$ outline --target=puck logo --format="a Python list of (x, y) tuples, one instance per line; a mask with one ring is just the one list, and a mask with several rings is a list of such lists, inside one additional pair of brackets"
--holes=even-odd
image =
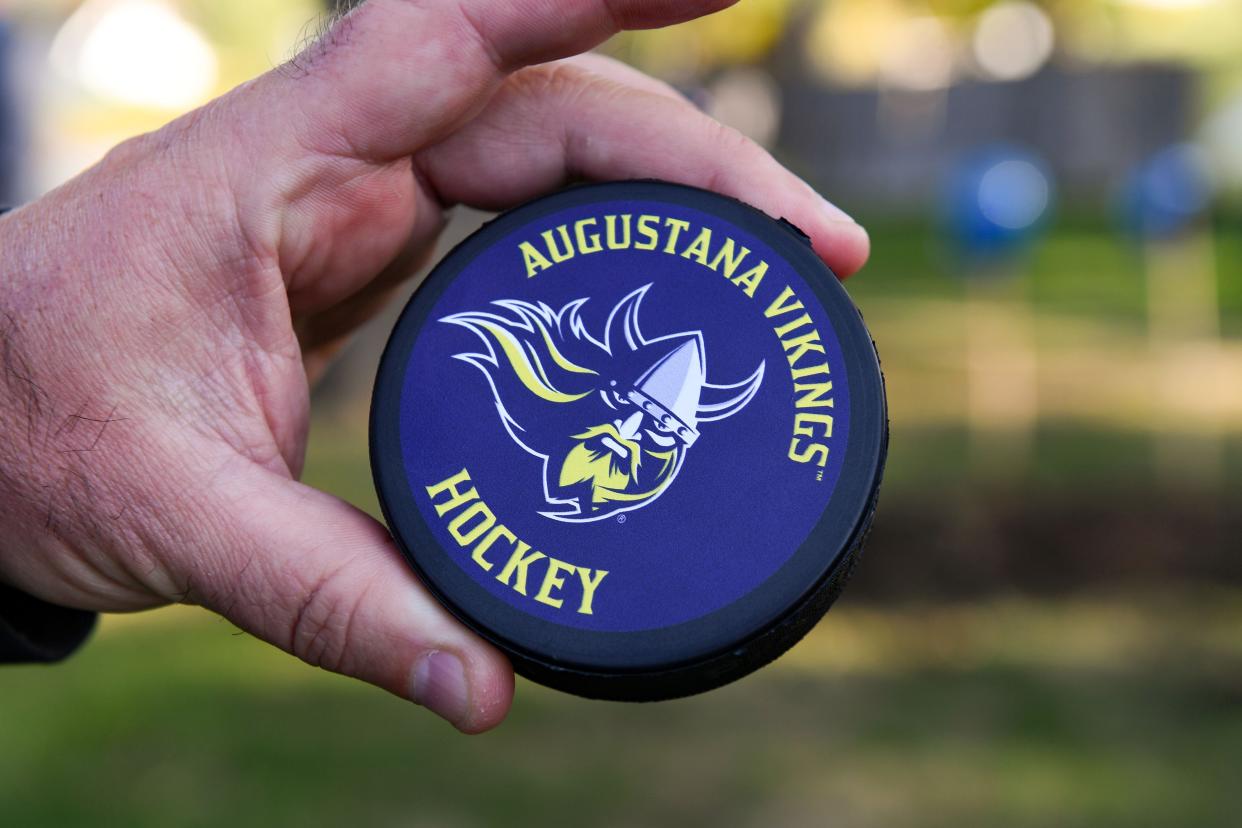
[(773, 222), (771, 240), (727, 218), (688, 206), (659, 200), (603, 200), (498, 221), (459, 247), (420, 290), (403, 327), (399, 401), (382, 422), (393, 438), (378, 441), (380, 465), (400, 464), (405, 484), (385, 508), (416, 524), (423, 540), (409, 544), (421, 570), (477, 613), (492, 600), (525, 616), (580, 630), (627, 632), (660, 629), (704, 618), (765, 588), (820, 529), (842, 474), (851, 425), (851, 393), (844, 355), (820, 293), (787, 258), (805, 250)]
[(623, 297), (610, 311), (602, 338), (590, 334), (579, 312), (589, 299), (577, 298), (556, 311), (546, 304), (513, 299), (494, 301), (497, 311), (458, 312), (439, 321), (467, 328), (485, 344), (485, 353), (457, 353), (454, 357), (477, 368), (487, 380), (501, 422), (515, 444), (542, 462), (543, 497), (551, 508), (540, 512), (545, 517), (567, 522), (599, 520), (648, 506), (672, 485), (704, 425), (724, 420), (743, 409), (761, 389), (766, 363), (761, 360), (751, 375), (731, 384), (709, 383), (706, 365), (707, 346), (702, 330), (671, 333), (648, 339), (640, 326), (642, 304), (651, 286), (647, 285)]

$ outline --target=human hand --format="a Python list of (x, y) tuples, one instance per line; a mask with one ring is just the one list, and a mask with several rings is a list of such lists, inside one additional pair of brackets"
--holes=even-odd
[(430, 249), (450, 204), (502, 209), (576, 179), (663, 178), (732, 194), (800, 226), (839, 275), (854, 272), (868, 255), (866, 233), (745, 138), (711, 121), (665, 86), (621, 65), (594, 56), (560, 60), (597, 44), (619, 29), (667, 25), (727, 6), (727, 0), (370, 0), (294, 61), (149, 135), (124, 143), (91, 170), (0, 223), (0, 580), (62, 606), (128, 612), (180, 601), (200, 604), (311, 664), (356, 677), (426, 705), (464, 731), (484, 731), (501, 721), (511, 704), (514, 677), (504, 656), (462, 627), (432, 599), (405, 566), (382, 525), (342, 501), (299, 483), (308, 426), (308, 380), (343, 336), (372, 313)]

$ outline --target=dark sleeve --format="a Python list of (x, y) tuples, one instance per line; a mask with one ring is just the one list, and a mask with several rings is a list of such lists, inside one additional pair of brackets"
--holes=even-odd
[(50, 663), (64, 659), (81, 645), (91, 633), (96, 621), (95, 613), (60, 607), (47, 603), (0, 583), (0, 664), (29, 663)]

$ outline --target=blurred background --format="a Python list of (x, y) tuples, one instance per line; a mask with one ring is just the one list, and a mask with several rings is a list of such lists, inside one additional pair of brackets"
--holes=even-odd
[[(623, 35), (602, 49), (672, 82), (715, 116), (754, 137), (868, 226), (874, 242), (873, 262), (847, 285), (876, 337), (889, 381), (892, 453), (875, 532), (851, 588), (816, 631), (768, 670), (704, 697), (645, 707), (586, 702), (521, 682), (513, 716), (498, 732), (468, 741), (408, 704), (297, 664), (203, 613), (185, 608), (105, 620), (94, 642), (65, 667), (5, 669), (0, 677), (0, 825), (428, 825), (1236, 826), (1242, 823), (1242, 485), (1242, 0), (746, 0), (725, 14), (671, 30)], [(319, 29), (325, 4), (302, 0), (0, 0), (0, 200), (20, 204), (75, 174), (122, 138), (158, 125), (288, 58)], [(396, 309), (363, 332), (319, 388), (307, 479), (375, 512), (364, 426), (371, 380)], [(457, 241), (486, 217), (459, 209), (444, 244)]]

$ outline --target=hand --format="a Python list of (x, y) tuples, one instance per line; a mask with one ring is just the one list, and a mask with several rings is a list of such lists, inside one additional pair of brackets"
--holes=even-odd
[(457, 624), (414, 579), (380, 524), (343, 502), (299, 483), (308, 426), (308, 380), (337, 342), (379, 306), (400, 278), (425, 258), (451, 204), (502, 209), (575, 179), (662, 178), (715, 189), (792, 220), (810, 234), (820, 255), (841, 275), (855, 271), (867, 257), (867, 234), (752, 143), (707, 118), (664, 85), (598, 56), (548, 63), (590, 48), (621, 28), (655, 27), (714, 11), (726, 0), (370, 0), (299, 58), (156, 132), (122, 144), (94, 168), (0, 223), (0, 580), (58, 604), (102, 611), (137, 611), (173, 602), (196, 602), (314, 665), (360, 678), (426, 705), (464, 731), (483, 731), (502, 720), (512, 700), (513, 676), (504, 656)]

